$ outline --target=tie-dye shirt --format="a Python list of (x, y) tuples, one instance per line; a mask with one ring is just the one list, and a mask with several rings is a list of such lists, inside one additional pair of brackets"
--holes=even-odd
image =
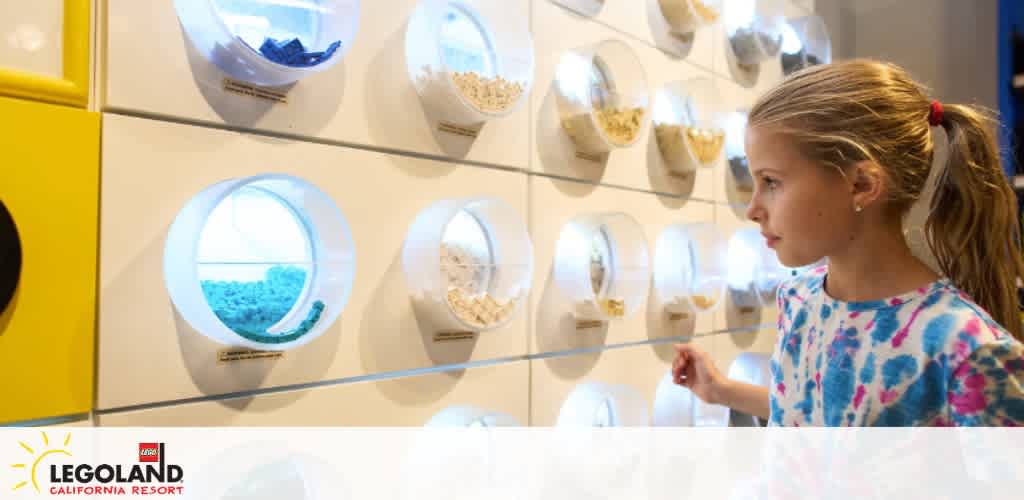
[(770, 389), (771, 425), (807, 426), (1023, 425), (1024, 419), (1024, 348), (946, 278), (922, 289), (881, 301), (845, 302), (832, 299), (823, 288), (827, 268), (821, 267), (784, 283), (778, 291), (779, 337), (771, 362), (772, 385)]

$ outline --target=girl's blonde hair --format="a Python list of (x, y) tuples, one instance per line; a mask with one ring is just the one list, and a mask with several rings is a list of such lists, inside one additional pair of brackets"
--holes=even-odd
[[(868, 60), (851, 60), (806, 69), (795, 74), (761, 98), (749, 113), (749, 127), (766, 127), (793, 140), (806, 157), (841, 171), (859, 161), (872, 161), (881, 167), (887, 176), (888, 204), (901, 217), (921, 195), (929, 175), (935, 148), (929, 122), (931, 102), (923, 89), (899, 66)], [(966, 105), (945, 105), (942, 124), (949, 138), (949, 160), (941, 168), (924, 230), (930, 248), (943, 274), (976, 302), (1017, 339), (1022, 339), (1017, 294), (1017, 279), (1024, 275), (1015, 195), (1004, 174), (995, 137), (997, 123), (989, 112)]]

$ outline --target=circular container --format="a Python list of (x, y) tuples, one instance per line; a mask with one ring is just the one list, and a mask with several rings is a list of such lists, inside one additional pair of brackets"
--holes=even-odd
[(712, 24), (719, 20), (722, 14), (723, 0), (658, 0), (661, 13), (673, 34), (684, 36), (694, 33), (699, 29)]
[(563, 403), (555, 427), (640, 427), (650, 425), (647, 404), (641, 393), (634, 388), (626, 385), (618, 385), (595, 382), (586, 382), (577, 386)]
[[(750, 384), (769, 388), (771, 382), (770, 363), (770, 354), (744, 352), (740, 354), (731, 364), (728, 371), (728, 378)], [(729, 426), (736, 427), (762, 427), (768, 424), (765, 420), (739, 411), (729, 409)]]
[(707, 78), (695, 78), (687, 81), (670, 83), (657, 91), (652, 115), (654, 131), (659, 149), (666, 164), (671, 171), (681, 174), (689, 174), (701, 166), (712, 167), (720, 157), (726, 140), (726, 132), (722, 127), (723, 116), (721, 96), (713, 82)]
[(334, 322), (347, 302), (353, 281), (355, 265), (354, 246), (348, 224), (339, 209), (327, 195), (311, 184), (295, 177), (273, 174), (223, 181), (204, 190), (189, 201), (177, 216), (167, 235), (164, 257), (165, 282), (172, 300), (181, 315), (196, 331), (222, 344), (262, 350), (286, 350), (306, 344), (319, 336)]
[(663, 376), (656, 389), (652, 425), (656, 427), (727, 427), (729, 422), (729, 409), (723, 406), (704, 403), (687, 388), (674, 383), (671, 370)]
[(780, 263), (774, 250), (768, 247), (764, 238), (756, 228), (737, 230), (729, 241), (727, 261), (729, 265), (728, 282), (733, 301), (739, 308), (754, 309), (775, 306), (776, 291), (780, 283), (791, 275), (791, 271)]
[(557, 244), (554, 268), (556, 282), (575, 305), (574, 316), (581, 320), (607, 321), (631, 315), (639, 310), (648, 293), (650, 284), (650, 256), (642, 228), (631, 216), (621, 213), (604, 213), (575, 217), (563, 227)]
[(557, 100), (563, 128), (575, 144), (578, 151), (590, 155), (603, 155), (615, 149), (632, 146), (640, 138), (649, 115), (649, 92), (645, 72), (635, 53), (626, 43), (616, 40), (608, 40), (566, 52), (561, 58), (556, 71)]
[(754, 179), (750, 171), (749, 164), (745, 150), (745, 138), (747, 123), (747, 113), (743, 111), (737, 111), (724, 114), (720, 125), (725, 132), (725, 155), (728, 165), (729, 174), (733, 177), (737, 190), (745, 192), (753, 192), (755, 185)]
[(687, 314), (711, 312), (718, 308), (724, 300), (724, 294), (727, 287), (727, 243), (712, 223), (672, 225), (661, 232), (656, 245), (654, 276), (655, 290), (661, 303), (669, 314)]
[(280, 86), (295, 82), (311, 74), (326, 70), (338, 62), (349, 48), (356, 34), (360, 12), (358, 0), (304, 0), (300, 1), (234, 0), (175, 0), (177, 15), (192, 44), (203, 56), (232, 78), (264, 86)]
[(471, 406), (451, 406), (435, 414), (426, 425), (426, 427), (454, 427), (458, 428), (471, 427), (518, 427), (522, 425), (511, 415), (486, 410)]
[(532, 284), (533, 268), (533, 248), (525, 223), (512, 207), (497, 199), (440, 200), (418, 215), (407, 235), (402, 253), (403, 268), (412, 297), (419, 310), (430, 316), (440, 332), (477, 332), (495, 329), (507, 324), (527, 299)]
[(534, 80), (534, 47), (528, 24), (500, 18), (500, 9), (494, 6), (492, 16), (488, 16), (464, 2), (448, 0), (421, 0), (407, 25), (405, 45), (407, 67), (411, 80), (424, 102), (444, 120), (458, 124), (469, 125), (508, 115), (524, 103)]
[(0, 316), (4, 313), (14, 296), (19, 281), (22, 264), (22, 248), (16, 225), (12, 216), (5, 205), (0, 200)]
[(753, 66), (778, 56), (782, 46), (784, 28), (786, 24), (781, 3), (775, 0), (725, 0), (723, 22), (727, 39), (726, 47), (740, 66)]
[(789, 75), (804, 68), (820, 64), (829, 64), (832, 60), (832, 52), (831, 41), (828, 29), (823, 19), (816, 15), (810, 15), (789, 21), (785, 28), (781, 57), (783, 73)]

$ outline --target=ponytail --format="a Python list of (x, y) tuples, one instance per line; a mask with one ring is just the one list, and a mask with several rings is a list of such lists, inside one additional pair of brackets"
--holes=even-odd
[(948, 105), (944, 108), (942, 125), (948, 136), (948, 159), (944, 165), (936, 165), (932, 168), (944, 168), (931, 201), (931, 210), (925, 225), (926, 238), (943, 274), (990, 314), (992, 318), (1019, 340), (1023, 340), (1020, 315), (1018, 311), (1017, 280), (1024, 275), (1024, 260), (1022, 256), (1020, 226), (1016, 218), (1017, 210), (1016, 197), (1003, 172), (994, 133), (996, 121), (988, 115), (969, 106)]

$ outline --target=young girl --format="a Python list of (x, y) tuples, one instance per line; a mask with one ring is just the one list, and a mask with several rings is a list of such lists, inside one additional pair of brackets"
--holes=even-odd
[[(810, 68), (794, 75), (760, 99), (750, 113), (746, 141), (749, 164), (757, 184), (746, 216), (759, 224), (768, 244), (786, 267), (806, 266), (827, 256), (828, 265), (783, 283), (778, 290), (779, 336), (771, 362), (772, 381), (769, 389), (730, 380), (720, 373), (708, 354), (689, 344), (678, 345), (673, 370), (674, 379), (708, 403), (719, 404), (768, 419), (771, 425), (883, 426), (1024, 424), (1024, 357), (1016, 292), (1017, 279), (1024, 275), (1015, 198), (1001, 168), (990, 120), (975, 109), (933, 102), (903, 70), (891, 64), (858, 60)], [(927, 183), (933, 192), (924, 232), (942, 277), (914, 257), (904, 237), (903, 217), (923, 194)]]

